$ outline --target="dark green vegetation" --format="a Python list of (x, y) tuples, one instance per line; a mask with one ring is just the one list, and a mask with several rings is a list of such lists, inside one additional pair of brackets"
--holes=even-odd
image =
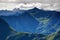
[(6, 38), (6, 40), (60, 40), (60, 31), (55, 33), (54, 33), (50, 35), (45, 36), (45, 35), (40, 34), (36, 34), (24, 33), (16, 33), (11, 36)]

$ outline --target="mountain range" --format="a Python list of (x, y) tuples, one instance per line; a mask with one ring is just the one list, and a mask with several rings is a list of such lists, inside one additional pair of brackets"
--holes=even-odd
[[(6, 11), (0, 11), (1, 16), (0, 17), (6, 21), (13, 30), (17, 32), (21, 32), (34, 33), (47, 35), (51, 34), (59, 30), (60, 28), (60, 20), (59, 22), (60, 18), (60, 12), (54, 11), (48, 11), (40, 9), (39, 9), (35, 7), (35, 8), (28, 10), (24, 10), (14, 9), (13, 11), (9, 11), (5, 10)], [(47, 32), (47, 30), (48, 30), (48, 31)]]

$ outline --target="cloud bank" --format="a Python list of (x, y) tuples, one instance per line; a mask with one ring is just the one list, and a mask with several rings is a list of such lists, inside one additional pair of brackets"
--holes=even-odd
[(40, 8), (38, 9), (50, 10), (55, 10), (60, 11), (60, 4), (59, 6), (60, 0), (43, 0), (45, 1), (41, 0), (0, 0), (0, 10), (7, 10), (5, 9), (9, 10), (13, 10), (15, 8), (20, 8), (22, 10), (26, 10), (31, 9), (35, 7)]

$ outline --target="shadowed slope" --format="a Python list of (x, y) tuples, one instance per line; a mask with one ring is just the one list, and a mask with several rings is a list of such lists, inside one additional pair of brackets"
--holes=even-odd
[(0, 40), (5, 40), (6, 36), (10, 34), (11, 33), (11, 29), (10, 29), (8, 24), (2, 19), (0, 17)]

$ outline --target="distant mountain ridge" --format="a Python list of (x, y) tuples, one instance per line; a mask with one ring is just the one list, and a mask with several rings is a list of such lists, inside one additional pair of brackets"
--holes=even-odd
[(18, 7), (16, 10), (16, 8), (12, 10), (0, 10), (0, 16), (15, 16), (23, 13), (27, 10), (20, 10)]
[(33, 9), (25, 10), (21, 10), (18, 8), (16, 8), (12, 10), (0, 10), (0, 16), (7, 16), (11, 15), (9, 16), (13, 15), (11, 16), (18, 14), (18, 15), (24, 13), (25, 11), (29, 11), (30, 12), (29, 10), (34, 10), (32, 11), (36, 10), (34, 11), (39, 11), (50, 12), (48, 11), (53, 12), (59, 12), (57, 11), (56, 11), (52, 10), (54, 11), (48, 10), (39, 9), (35, 7)]

